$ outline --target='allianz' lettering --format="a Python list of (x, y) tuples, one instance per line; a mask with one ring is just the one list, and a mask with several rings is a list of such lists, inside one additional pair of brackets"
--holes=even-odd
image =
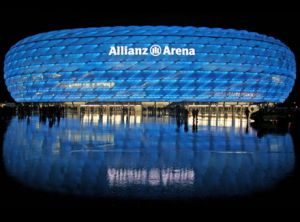
[(111, 46), (110, 48), (109, 55), (148, 55), (148, 48), (130, 48), (127, 46)]
[[(111, 56), (122, 56), (127, 55), (131, 56), (140, 55), (154, 55), (148, 50), (152, 47), (147, 48), (145, 47), (138, 47), (118, 46), (111, 46), (108, 54)], [(163, 48), (162, 46), (161, 54), (158, 55), (169, 55), (188, 56), (195, 56), (196, 52), (195, 48), (178, 48), (166, 46), (164, 46)], [(158, 56), (157, 52), (154, 56)]]

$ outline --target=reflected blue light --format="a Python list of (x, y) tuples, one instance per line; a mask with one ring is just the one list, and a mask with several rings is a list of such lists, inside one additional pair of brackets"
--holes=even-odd
[[(3, 152), (4, 164), (9, 175), (28, 186), (43, 190), (69, 194), (93, 196), (152, 198), (187, 197), (211, 197), (244, 195), (263, 190), (273, 186), (288, 175), (294, 169), (295, 159), (291, 134), (281, 135), (269, 134), (261, 138), (257, 137), (256, 131), (251, 128), (245, 133), (244, 120), (220, 121), (221, 125), (211, 125), (204, 121), (200, 121), (197, 132), (185, 132), (181, 129), (177, 129), (176, 122), (173, 118), (145, 118), (136, 116), (124, 117), (119, 116), (92, 118), (87, 116), (82, 119), (65, 118), (60, 120), (59, 126), (55, 125), (51, 128), (39, 121), (38, 117), (31, 117), (29, 124), (27, 120), (12, 119), (5, 135)], [(19, 136), (16, 140), (16, 131)]]
[[(243, 31), (220, 29), (188, 27), (144, 27), (132, 26), (130, 27), (111, 27), (64, 30), (38, 34), (21, 40), (10, 49), (6, 55), (4, 65), (5, 81), (9, 91), (14, 99), (19, 102), (54, 102), (77, 101), (85, 102), (94, 101), (184, 101), (215, 102), (226, 101), (261, 102), (282, 102), (286, 99), (293, 87), (296, 75), (296, 67), (294, 55), (286, 45), (276, 39), (255, 33)], [(154, 44), (162, 47), (185, 48), (195, 49), (195, 55), (188, 56), (180, 55), (165, 55), (153, 56), (149, 53), (145, 55), (109, 55), (110, 47), (150, 48)], [(107, 84), (111, 87), (100, 86)]]

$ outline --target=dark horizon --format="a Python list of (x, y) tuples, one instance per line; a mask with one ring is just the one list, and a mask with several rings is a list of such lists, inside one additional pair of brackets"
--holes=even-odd
[[(13, 101), (8, 92), (3, 77), (3, 66), (5, 55), (9, 48), (20, 40), (24, 38), (38, 33), (62, 29), (91, 27), (112, 26), (152, 25), (157, 26), (161, 25), (168, 26), (191, 26), (202, 27), (231, 28), (241, 30), (245, 30), (267, 35), (278, 39), (287, 45), (294, 53), (296, 58), (298, 68), (298, 59), (299, 45), (298, 40), (300, 36), (295, 28), (300, 16), (293, 12), (220, 12), (158, 12), (120, 13), (100, 12), (94, 9), (49, 9), (25, 8), (4, 9), (0, 12), (1, 20), (2, 34), (0, 59), (1, 57), (0, 98), (0, 102), (9, 102)], [(299, 78), (297, 78), (293, 90), (286, 102), (296, 101), (299, 105), (300, 99), (298, 95), (300, 86)], [(14, 19), (7, 19), (12, 16)]]

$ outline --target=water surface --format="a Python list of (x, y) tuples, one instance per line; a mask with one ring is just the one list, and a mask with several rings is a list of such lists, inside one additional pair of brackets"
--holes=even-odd
[(67, 117), (53, 123), (41, 121), (38, 116), (32, 116), (27, 119), (19, 119), (15, 117), (11, 120), (4, 135), (3, 150), (4, 165), (7, 173), (13, 178), (26, 186), (43, 191), (80, 196), (104, 197), (139, 198), (149, 199), (227, 197), (241, 196), (270, 189), (291, 173), (295, 164), (293, 141), (289, 133), (283, 134), (272, 133), (263, 135), (259, 135), (257, 131), (250, 127), (245, 119), (215, 118), (199, 118), (197, 125), (192, 125), (191, 117), (186, 125), (178, 125), (176, 119), (169, 117), (154, 117), (88, 114), (77, 118)]

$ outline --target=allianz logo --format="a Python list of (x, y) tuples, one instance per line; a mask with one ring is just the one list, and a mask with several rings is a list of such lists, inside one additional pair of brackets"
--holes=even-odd
[(165, 46), (162, 47), (156, 44), (148, 48), (146, 47), (138, 47), (118, 46), (111, 46), (108, 54), (111, 56), (122, 56), (126, 55), (130, 56), (143, 55), (149, 55), (153, 56), (168, 55), (189, 56), (195, 56), (196, 52), (195, 48), (182, 48), (176, 47), (178, 48), (167, 46), (169, 45)]

